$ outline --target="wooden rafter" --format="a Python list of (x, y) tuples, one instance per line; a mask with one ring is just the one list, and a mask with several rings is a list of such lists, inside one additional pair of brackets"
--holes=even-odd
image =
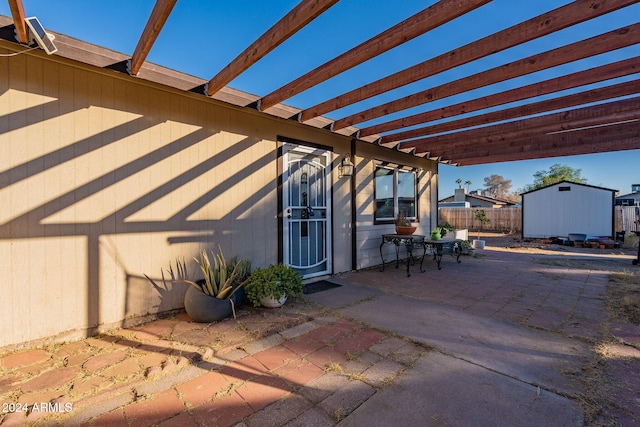
[(640, 56), (628, 59), (559, 77), (535, 83), (484, 97), (466, 101), (434, 110), (428, 111), (360, 129), (360, 136), (364, 137), (429, 122), (435, 120), (441, 119), (472, 112), (534, 97), (591, 84), (640, 72)]
[(353, 67), (406, 42), (487, 3), (493, 0), (442, 0), (394, 26), (326, 63), (267, 95), (260, 100), (260, 109), (265, 110), (297, 94)]
[[(611, 138), (617, 138), (640, 137), (636, 123), (623, 123), (609, 125), (610, 129), (604, 129), (596, 131), (589, 130), (564, 134), (542, 134), (498, 144), (482, 146), (472, 151), (459, 152), (454, 149), (443, 151), (431, 152), (431, 155), (436, 154), (446, 159), (452, 156), (458, 161), (482, 160), (483, 157), (491, 156), (495, 157), (500, 155), (507, 157), (524, 152), (537, 151), (539, 156), (541, 151), (548, 151), (547, 155), (540, 157), (555, 157), (561, 152), (567, 155), (568, 150), (578, 154), (586, 154), (581, 152), (576, 153), (576, 150), (580, 150), (582, 144), (592, 144), (605, 142), (610, 143)], [(595, 147), (590, 147), (596, 152), (601, 152)], [(624, 127), (624, 132), (620, 131), (620, 127)]]
[(26, 18), (23, 7), (22, 0), (8, 0), (14, 23), (17, 37), (19, 42), (23, 44), (28, 44), (29, 40), (28, 32), (26, 27), (25, 18)]
[(640, 149), (640, 131), (639, 122), (635, 122), (614, 124), (609, 126), (536, 136), (478, 148), (474, 151), (456, 151), (449, 153), (444, 152), (439, 154), (446, 158), (455, 157), (457, 163), (461, 165), (471, 165), (563, 156), (626, 150)]
[(349, 116), (334, 122), (334, 129), (341, 129), (354, 124), (363, 122), (439, 99), (529, 74), (617, 49), (635, 44), (640, 42), (640, 24), (635, 24), (620, 29), (535, 55), (482, 72), (392, 101)]
[(509, 154), (508, 156), (499, 154), (468, 159), (462, 159), (455, 164), (458, 166), (468, 166), (492, 163), (507, 162), (555, 157), (571, 156), (589, 154), (610, 152), (640, 149), (640, 137), (635, 136), (613, 135), (597, 138), (587, 138), (580, 140), (580, 144), (575, 144), (560, 148), (555, 148), (553, 153), (546, 149), (537, 151), (530, 148), (517, 153)]
[(137, 75), (153, 45), (170, 14), (177, 0), (157, 0), (132, 56), (129, 71), (131, 75)]
[(572, 129), (589, 127), (621, 121), (634, 120), (640, 118), (640, 97), (635, 97), (582, 108), (503, 123), (416, 140), (407, 141), (399, 144), (399, 148), (403, 149), (412, 148), (419, 152), (441, 152), (445, 150), (474, 148), (496, 143), (533, 136), (537, 134), (560, 132)]
[(597, 1), (585, 0), (577, 0), (569, 4), (466, 45), (351, 91), (302, 111), (300, 119), (304, 121), (411, 83), (512, 47), (610, 12), (637, 2), (632, 0)]
[(523, 105), (452, 121), (383, 136), (380, 142), (384, 143), (401, 141), (403, 140), (479, 126), (502, 121), (568, 108), (595, 102), (605, 101), (609, 99), (640, 93), (640, 79), (585, 91), (565, 96)]
[(207, 96), (212, 96), (230, 82), (236, 77), (303, 27), (336, 3), (339, 0), (303, 0), (280, 20), (240, 54), (208, 82), (206, 92)]

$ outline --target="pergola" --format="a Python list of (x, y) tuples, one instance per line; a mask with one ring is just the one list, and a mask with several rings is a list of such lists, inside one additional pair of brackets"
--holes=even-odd
[[(321, 117), (327, 131), (344, 133), (364, 141), (454, 165), (470, 165), (582, 154), (640, 149), (640, 96), (640, 78), (613, 84), (606, 81), (640, 73), (640, 56), (632, 57), (463, 102), (358, 128), (357, 125), (433, 101), (640, 43), (640, 23), (610, 31), (438, 85), (334, 120), (326, 119), (325, 115), (341, 108), (446, 71), (634, 4), (640, 0), (576, 0), (568, 4), (382, 78), (305, 109), (294, 111), (289, 118), (308, 124)], [(492, 0), (442, 0), (425, 9), (281, 87), (244, 105), (271, 114), (282, 114), (282, 102), (349, 69), (486, 4)], [(302, 0), (299, 4), (206, 83), (195, 89), (205, 96), (214, 97), (226, 89), (226, 85), (279, 45), (332, 6), (339, 0)], [(145, 60), (177, 0), (157, 0), (155, 6), (133, 53), (127, 62), (127, 71), (132, 75), (144, 75)], [(9, 0), (18, 41), (27, 44), (28, 38), (22, 0)], [(553, 95), (570, 89), (574, 91), (568, 95), (558, 95), (539, 102), (531, 99), (544, 95)], [(584, 86), (598, 84), (596, 88), (580, 89)], [(507, 105), (519, 101), (518, 107)], [(155, 70), (150, 66), (149, 75)]]

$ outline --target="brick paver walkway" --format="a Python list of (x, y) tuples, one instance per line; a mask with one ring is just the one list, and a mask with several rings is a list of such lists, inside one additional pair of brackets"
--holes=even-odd
[(185, 315), (154, 321), (142, 326), (117, 331), (81, 341), (16, 352), (1, 358), (0, 404), (5, 408), (0, 425), (4, 427), (32, 423), (36, 425), (169, 426), (233, 425), (244, 419), (248, 425), (283, 425), (294, 419), (313, 419), (315, 425), (334, 425), (356, 408), (379, 388), (390, 382), (425, 352), (423, 348), (352, 321), (327, 314), (307, 303), (298, 300), (276, 310), (247, 308), (240, 311), (238, 319), (211, 324), (195, 324)]

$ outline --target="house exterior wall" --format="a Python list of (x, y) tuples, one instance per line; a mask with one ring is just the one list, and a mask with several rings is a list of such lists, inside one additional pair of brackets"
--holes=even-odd
[[(203, 249), (222, 249), (225, 255), (249, 258), (255, 267), (278, 262), (278, 156), (279, 136), (330, 147), (334, 153), (331, 176), (333, 201), (333, 273), (352, 269), (352, 197), (350, 180), (338, 177), (339, 154), (350, 152), (350, 138), (184, 92), (117, 73), (38, 53), (28, 53), (0, 61), (0, 207), (0, 271), (4, 272), (3, 308), (0, 312), (0, 348), (48, 338), (63, 339), (80, 338), (102, 330), (135, 323), (155, 314), (181, 308), (185, 285), (175, 285), (167, 289), (155, 289), (142, 274), (156, 278), (179, 256), (189, 260)], [(366, 147), (361, 154), (360, 188), (369, 193), (372, 182), (366, 164), (388, 152), (399, 158), (414, 158), (379, 147)], [(365, 230), (368, 206), (356, 210)], [(357, 265), (367, 266), (377, 262), (365, 254)], [(431, 209), (429, 200), (425, 199), (425, 218)], [(425, 166), (434, 162), (419, 159)]]
[[(523, 238), (544, 238), (554, 236), (567, 236), (571, 233), (579, 233), (591, 236), (612, 236), (614, 224), (614, 199), (612, 190), (572, 183), (564, 182), (523, 194)], [(570, 188), (570, 191), (559, 191), (561, 187)]]
[[(381, 263), (380, 252), (381, 234), (395, 234), (395, 224), (374, 224), (375, 205), (373, 179), (375, 169), (377, 165), (376, 159), (380, 154), (373, 145), (363, 143), (358, 146), (358, 154), (356, 165), (356, 177), (357, 235), (356, 239), (357, 269), (367, 268)], [(412, 224), (417, 226), (415, 234), (429, 235), (432, 229), (437, 226), (437, 164), (423, 159), (408, 157), (402, 153), (393, 151), (387, 154), (386, 160), (405, 166), (418, 168), (418, 188), (417, 192), (418, 198), (419, 222)], [(388, 262), (393, 254), (395, 259), (395, 248), (391, 245), (385, 245), (383, 252)]]

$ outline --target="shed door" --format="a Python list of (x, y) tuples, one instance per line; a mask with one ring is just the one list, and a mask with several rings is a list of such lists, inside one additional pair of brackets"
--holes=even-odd
[(284, 263), (293, 267), (305, 277), (317, 276), (331, 273), (330, 216), (330, 191), (328, 183), (328, 166), (330, 162), (330, 152), (301, 146), (295, 146), (286, 144), (284, 148), (283, 187), (283, 235)]

